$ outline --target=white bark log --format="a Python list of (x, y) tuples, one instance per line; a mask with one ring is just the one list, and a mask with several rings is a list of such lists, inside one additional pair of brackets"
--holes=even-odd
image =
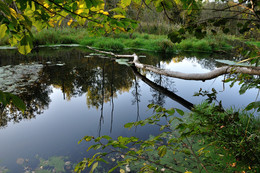
[(178, 78), (186, 80), (201, 80), (203, 81), (212, 79), (224, 74), (233, 73), (241, 73), (253, 75), (260, 75), (260, 67), (247, 67), (229, 66), (225, 66), (218, 68), (206, 73), (185, 73), (163, 69), (158, 68), (154, 66), (140, 63), (139, 60), (138, 56), (134, 53), (133, 55), (118, 55), (111, 52), (101, 51), (91, 47), (87, 46), (90, 49), (96, 51), (100, 53), (111, 55), (118, 58), (133, 58), (133, 64), (138, 68), (148, 70), (153, 72), (159, 74), (171, 77)]
[(203, 81), (212, 79), (224, 74), (233, 73), (241, 73), (253, 75), (260, 75), (260, 68), (258, 67), (239, 67), (229, 66), (225, 66), (218, 68), (217, 68), (212, 71), (205, 73), (185, 73), (163, 69), (158, 68), (154, 66), (143, 64), (139, 62), (138, 57), (136, 54), (133, 54), (134, 60), (133, 62), (136, 67), (139, 68), (151, 71), (155, 73), (171, 77), (183, 79), (188, 80), (201, 80)]

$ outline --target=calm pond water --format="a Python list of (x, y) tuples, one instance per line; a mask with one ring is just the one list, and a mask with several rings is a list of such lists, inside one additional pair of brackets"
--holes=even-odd
[[(75, 47), (57, 47), (55, 48), (42, 48), (27, 56), (22, 56), (15, 50), (0, 50), (0, 90), (16, 93), (26, 102), (27, 109), (24, 115), (14, 107), (10, 107), (1, 110), (0, 121), (0, 172), (8, 171), (12, 173), (27, 172), (39, 172), (45, 170), (60, 172), (72, 172), (74, 164), (78, 163), (83, 158), (92, 155), (94, 151), (86, 152), (91, 143), (84, 143), (78, 144), (78, 141), (86, 135), (98, 136), (103, 135), (109, 135), (115, 138), (119, 136), (135, 136), (146, 139), (150, 134), (158, 134), (159, 128), (152, 126), (145, 126), (130, 130), (122, 128), (125, 123), (144, 119), (153, 114), (147, 107), (148, 103), (156, 103), (167, 108), (174, 107), (188, 111), (188, 107), (192, 104), (197, 104), (202, 102), (204, 98), (192, 96), (201, 89), (208, 90), (215, 88), (218, 93), (217, 98), (222, 101), (225, 107), (233, 106), (237, 108), (245, 106), (256, 99), (257, 90), (249, 90), (243, 95), (238, 94), (239, 88), (237, 84), (231, 89), (227, 83), (223, 89), (223, 76), (205, 82), (197, 81), (186, 81), (173, 78), (169, 78), (142, 70), (142, 79), (137, 78), (141, 75), (126, 65), (121, 65), (104, 57), (92, 56), (91, 51), (83, 48)], [(168, 55), (143, 52), (137, 54), (147, 56), (140, 58), (141, 62), (163, 68), (186, 72), (207, 72), (221, 65), (213, 60), (213, 55)], [(167, 89), (158, 88), (157, 84)]]

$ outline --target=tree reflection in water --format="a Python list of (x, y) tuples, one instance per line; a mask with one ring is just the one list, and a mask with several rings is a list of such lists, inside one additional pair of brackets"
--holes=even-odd
[[(100, 135), (101, 131), (102, 122), (104, 122), (104, 103), (110, 102), (111, 108), (110, 117), (111, 115), (110, 132), (112, 132), (113, 121), (114, 117), (114, 98), (116, 98), (118, 93), (129, 92), (132, 87), (133, 89), (131, 92), (133, 96), (132, 104), (136, 104), (136, 121), (140, 120), (139, 107), (141, 93), (138, 79), (135, 77), (139, 78), (150, 86), (153, 93), (151, 103), (163, 105), (165, 101), (165, 95), (180, 103), (190, 109), (192, 104), (173, 93), (175, 89), (171, 87), (175, 85), (174, 84), (160, 75), (150, 74), (154, 81), (154, 82), (151, 81), (137, 71), (126, 66), (117, 64), (116, 62), (109, 59), (101, 58), (96, 56), (86, 57), (89, 53), (89, 50), (77, 48), (68, 48), (64, 49), (49, 49), (33, 53), (26, 57), (21, 56), (17, 59), (13, 58), (10, 54), (0, 53), (1, 59), (0, 58), (1, 65), (17, 64), (35, 62), (39, 62), (43, 64), (43, 67), (39, 74), (39, 80), (32, 85), (26, 87), (26, 91), (18, 95), (23, 99), (27, 106), (25, 113), (23, 114), (11, 105), (5, 108), (1, 105), (0, 126), (5, 128), (10, 121), (19, 122), (23, 119), (28, 119), (35, 118), (36, 114), (41, 114), (48, 106), (51, 101), (49, 97), (50, 93), (52, 93), (52, 87), (59, 88), (63, 93), (63, 98), (69, 101), (73, 97), (86, 95), (86, 103), (88, 108), (92, 108), (100, 109), (100, 118), (98, 130)], [(158, 56), (150, 53), (149, 58), (140, 59), (144, 63), (154, 65), (161, 66), (160, 57), (164, 57), (164, 61), (167, 63), (171, 62), (173, 55), (162, 55)], [(210, 69), (216, 64), (212, 61), (208, 60), (198, 60), (198, 63)], [(186, 55), (179, 55), (177, 59), (183, 59)], [(166, 88), (161, 88), (162, 85)]]

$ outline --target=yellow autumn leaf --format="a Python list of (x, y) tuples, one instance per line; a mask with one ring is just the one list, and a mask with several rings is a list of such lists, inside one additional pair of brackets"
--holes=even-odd
[(47, 3), (43, 2), (43, 6), (47, 8), (49, 8), (49, 5)]
[(48, 22), (51, 27), (55, 27), (54, 26), (55, 21), (52, 19), (50, 19), (49, 22)]
[(8, 28), (7, 28), (6, 24), (2, 24), (1, 26), (0, 24), (0, 38), (3, 38), (4, 37), (6, 32)]
[(109, 15), (109, 13), (105, 11), (105, 12), (102, 13), (105, 15)]
[(22, 20), (26, 20), (25, 19), (21, 14), (17, 14), (17, 17)]
[(120, 169), (120, 173), (125, 173), (125, 170), (124, 169)]
[(68, 26), (70, 26), (73, 21), (72, 17), (67, 23)]
[(84, 8), (84, 4), (80, 4), (79, 7), (80, 8)]
[(17, 18), (17, 13), (13, 8), (9, 8), (12, 16), (15, 18)]
[(77, 14), (81, 14), (84, 10), (83, 9), (79, 9), (75, 12)]
[(233, 163), (229, 165), (232, 167), (236, 167), (236, 162)]
[(84, 3), (77, 1), (77, 4), (80, 9), (83, 8), (84, 8)]
[(115, 15), (112, 17), (118, 19), (123, 18), (127, 18), (125, 16), (121, 15)]
[(193, 173), (191, 171), (187, 171), (184, 173)]

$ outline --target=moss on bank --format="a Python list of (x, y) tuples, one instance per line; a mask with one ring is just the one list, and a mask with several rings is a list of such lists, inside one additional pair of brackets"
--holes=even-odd
[[(33, 42), (34, 46), (42, 45), (65, 44), (78, 44), (91, 46), (102, 49), (109, 50), (120, 51), (127, 48), (134, 49), (144, 49), (150, 51), (167, 52), (193, 51), (191, 52), (203, 52), (226, 51), (232, 49), (232, 46), (228, 44), (228, 39), (223, 37), (223, 35), (219, 36), (214, 36), (210, 35), (200, 40), (193, 37), (190, 37), (186, 39), (181, 41), (180, 43), (174, 44), (168, 39), (166, 35), (159, 35), (136, 33), (131, 34), (129, 33), (121, 33), (116, 35), (112, 34), (102, 37), (98, 36), (90, 36), (87, 31), (83, 28), (77, 28), (79, 29), (71, 28), (49, 28), (51, 29), (46, 29), (40, 32), (34, 32), (34, 40)], [(8, 38), (0, 39), (0, 45), (8, 45)]]

